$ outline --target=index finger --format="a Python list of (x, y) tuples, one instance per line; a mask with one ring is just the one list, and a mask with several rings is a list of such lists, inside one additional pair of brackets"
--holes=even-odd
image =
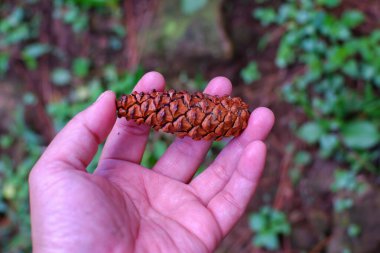
[[(143, 155), (148, 138), (150, 127), (145, 125), (139, 125), (133, 121), (128, 121), (124, 118), (118, 118), (105, 144), (101, 158), (102, 159), (111, 159), (128, 161), (134, 163), (140, 163)], [(160, 91), (164, 89), (165, 83), (164, 77), (159, 72), (149, 72), (142, 77), (135, 87), (133, 91), (150, 91), (154, 89)]]

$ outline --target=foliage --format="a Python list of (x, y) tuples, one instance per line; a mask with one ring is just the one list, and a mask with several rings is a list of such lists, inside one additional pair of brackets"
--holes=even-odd
[[(129, 93), (145, 71), (140, 67), (132, 72), (118, 69), (115, 62), (100, 66), (96, 64), (97, 55), (78, 55), (74, 55), (58, 45), (42, 43), (39, 38), (41, 13), (32, 14), (37, 3), (36, 1), (26, 1), (22, 4), (0, 4), (0, 77), (9, 74), (9, 61), (19, 61), (30, 72), (37, 70), (41, 59), (46, 56), (50, 57), (53, 64), (49, 67), (49, 76), (53, 89), (63, 92), (64, 96), (55, 97), (47, 104), (46, 109), (52, 120), (56, 131), (60, 130), (73, 116), (93, 103), (101, 93), (107, 90), (112, 90), (119, 96), (123, 93)], [(25, 93), (24, 98), (24, 103), (20, 104), (14, 117), (14, 121), (0, 138), (0, 148), (2, 152), (0, 166), (0, 214), (6, 221), (5, 225), (0, 226), (0, 251), (11, 252), (27, 252), (31, 251), (27, 177), (30, 169), (38, 158), (45, 147), (41, 137), (31, 129), (25, 121), (24, 116), (27, 106), (36, 104), (38, 99), (31, 93)], [(121, 50), (120, 41), (126, 34), (122, 21), (122, 14), (120, 6), (116, 6), (120, 1), (116, 0), (112, 1), (92, 0), (81, 1), (77, 0), (53, 0), (53, 18), (67, 26), (77, 36), (82, 36), (89, 31), (90, 22), (94, 15), (105, 16), (111, 21), (109, 28), (110, 46), (112, 50)], [(152, 167), (163, 153), (172, 139), (166, 136), (155, 133), (150, 136), (142, 164), (147, 167)], [(187, 89), (194, 89), (198, 90), (205, 86), (205, 81), (201, 75), (197, 75), (194, 79), (183, 73), (179, 79), (188, 85)], [(88, 172), (93, 172), (97, 165), (103, 147), (101, 143), (94, 159), (88, 168)]]
[[(40, 136), (28, 128), (24, 120), (24, 105), (20, 105), (16, 110), (12, 124), (7, 134), (0, 137), (0, 149), (2, 152), (0, 163), (0, 216), (8, 217), (10, 223), (5, 226), (0, 226), (0, 236), (2, 242), (8, 241), (2, 249), (6, 252), (11, 252), (30, 251), (30, 224), (28, 200), (28, 189), (27, 178), (30, 169), (39, 157), (43, 149)], [(18, 231), (16, 235), (13, 234)]]
[[(333, 204), (335, 212), (339, 214), (348, 210), (354, 206), (353, 196), (363, 193), (367, 186), (358, 179), (358, 175), (364, 170), (377, 175), (380, 171), (375, 164), (380, 158), (378, 150), (380, 143), (380, 101), (379, 97), (380, 81), (380, 65), (378, 59), (380, 55), (380, 30), (374, 30), (367, 34), (359, 34), (359, 27), (365, 25), (366, 16), (358, 10), (345, 9), (338, 16), (333, 10), (340, 5), (341, 1), (286, 0), (277, 9), (265, 7), (256, 8), (252, 14), (265, 26), (274, 25), (283, 27), (284, 31), (277, 52), (276, 63), (278, 67), (287, 69), (302, 68), (301, 74), (296, 74), (291, 82), (285, 84), (282, 91), (283, 96), (286, 101), (301, 108), (308, 118), (306, 122), (299, 124), (295, 131), (297, 136), (307, 144), (318, 148), (318, 156), (323, 159), (331, 159), (343, 169), (336, 169), (331, 189), (334, 194)], [(360, 224), (347, 224), (347, 234), (352, 237), (358, 236), (360, 232)], [(290, 175), (295, 182), (299, 176), (296, 169), (290, 171)]]
[[(51, 116), (57, 131), (75, 114), (86, 107), (96, 99), (101, 92), (107, 89), (111, 89), (118, 93), (130, 91), (142, 73), (141, 67), (134, 73), (117, 70), (113, 63), (99, 70), (95, 68), (95, 56), (74, 55), (58, 45), (41, 42), (41, 33), (46, 33), (41, 26), (43, 14), (38, 7), (42, 4), (37, 0), (0, 2), (0, 78), (6, 77), (11, 72), (10, 63), (17, 62), (17, 66), (24, 67), (31, 76), (39, 67), (40, 60), (46, 56), (50, 59), (48, 77), (57, 90), (68, 92), (68, 96), (61, 99), (56, 96), (47, 104), (47, 109)], [(24, 115), (38, 102), (38, 98), (31, 93), (24, 93), (23, 102), (18, 103), (17, 109), (13, 109), (13, 120), (4, 133), (1, 131), (0, 144), (1, 157), (0, 166), (0, 213), (2, 224), (0, 228), (0, 252), (31, 252), (28, 189), (27, 179), (29, 171), (45, 147), (44, 141), (40, 135), (34, 132), (24, 119)], [(116, 8), (119, 0), (106, 1), (100, 0), (55, 0), (51, 2), (53, 22), (61, 22), (69, 28), (77, 36), (82, 36), (88, 31), (92, 16), (107, 16), (111, 21), (109, 36), (113, 41), (112, 46), (126, 35), (122, 23), (121, 7)], [(89, 167), (89, 171), (93, 171), (97, 164), (101, 149), (101, 145), (94, 161)]]
[(204, 7), (208, 2), (208, 0), (181, 0), (181, 9), (182, 13), (187, 14), (187, 15), (192, 14), (198, 11)]
[(380, 31), (376, 30), (367, 35), (359, 36), (355, 34), (355, 29), (364, 22), (365, 18), (363, 14), (356, 10), (346, 10), (338, 17), (331, 13), (327, 9), (338, 5), (340, 1), (299, 1), (285, 1), (276, 12), (271, 8), (261, 8), (254, 11), (254, 16), (260, 19), (263, 25), (275, 24), (284, 26), (286, 30), (279, 46), (276, 62), (280, 68), (290, 68), (296, 65), (304, 65), (306, 70), (303, 74), (295, 77), (293, 82), (285, 85), (283, 91), (285, 101), (300, 106), (311, 120), (299, 127), (298, 136), (309, 144), (319, 144), (321, 158), (330, 158), (349, 164), (349, 157), (353, 155), (361, 158), (363, 162), (360, 169), (374, 170), (369, 164), (380, 158), (380, 154), (375, 150), (367, 150), (380, 144), (380, 137), (379, 133), (380, 125), (379, 115), (380, 107), (379, 97), (380, 77), (380, 66), (377, 59), (380, 55)]
[(275, 250), (279, 249), (280, 244), (279, 237), (282, 235), (288, 235), (291, 229), (288, 221), (287, 220), (286, 215), (282, 212), (271, 208), (267, 206), (261, 208), (259, 212), (250, 215), (249, 220), (250, 227), (255, 233), (253, 241), (254, 245), (258, 247), (263, 247), (269, 250)]
[(261, 78), (261, 74), (260, 73), (256, 62), (251, 61), (251, 62), (247, 63), (249, 64), (241, 70), (240, 75), (244, 82), (244, 83), (248, 85), (255, 81), (259, 80)]
[[(34, 4), (30, 3), (26, 3), (24, 8), (20, 6), (13, 8), (9, 5), (4, 4), (0, 4), (0, 77), (2, 77), (9, 68), (9, 61), (11, 58), (10, 52), (14, 51), (13, 48), (20, 45), (26, 41), (37, 38), (38, 32), (38, 17), (32, 16), (27, 15), (25, 8)], [(38, 45), (27, 45), (22, 54), (23, 59), (28, 62), (33, 55), (39, 56), (43, 54), (44, 49), (42, 47), (38, 48)], [(30, 61), (28, 64), (33, 65)]]

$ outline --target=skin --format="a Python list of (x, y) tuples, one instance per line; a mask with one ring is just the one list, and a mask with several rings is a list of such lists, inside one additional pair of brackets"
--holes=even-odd
[[(251, 115), (248, 126), (242, 135), (232, 140), (204, 172), (193, 178), (195, 172), (211, 145), (210, 141), (194, 141), (188, 138), (176, 139), (157, 163), (151, 171), (143, 167), (140, 163), (147, 141), (149, 130), (148, 126), (139, 126), (132, 122), (115, 118), (115, 95), (109, 90), (101, 95), (95, 103), (74, 117), (53, 140), (32, 170), (29, 177), (33, 248), (34, 252), (210, 252), (214, 250), (242, 215), (257, 185), (265, 163), (266, 149), (263, 141), (274, 124), (274, 115), (268, 108), (258, 108)], [(165, 83), (163, 77), (157, 71), (145, 74), (135, 87), (136, 91), (163, 90)], [(209, 94), (220, 95), (230, 94), (232, 87), (230, 81), (222, 76), (211, 80), (204, 92)], [(92, 174), (86, 173), (86, 168), (93, 158), (100, 143), (107, 139), (96, 171)]]

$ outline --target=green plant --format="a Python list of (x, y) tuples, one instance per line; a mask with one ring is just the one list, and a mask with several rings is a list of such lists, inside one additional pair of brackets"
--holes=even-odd
[(188, 15), (193, 14), (203, 8), (208, 2), (208, 0), (181, 0), (181, 12)]
[[(31, 3), (26, 3), (21, 6), (13, 7), (10, 5), (0, 4), (0, 77), (4, 75), (8, 71), (9, 65), (9, 60), (17, 55), (15, 48), (22, 46), (26, 42), (37, 38), (38, 34), (39, 22), (38, 17), (34, 16), (30, 17), (27, 13), (27, 10), (33, 5), (32, 1)], [(24, 60), (29, 68), (35, 68), (35, 62), (31, 61), (31, 57), (38, 57), (45, 53), (42, 45), (34, 44), (27, 44), (21, 54), (22, 59)]]
[[(279, 68), (296, 69), (303, 70), (296, 73), (290, 82), (284, 84), (282, 94), (285, 101), (298, 107), (304, 112), (307, 118), (305, 122), (299, 122), (293, 132), (310, 147), (316, 147), (319, 158), (333, 160), (339, 169), (335, 169), (334, 178), (331, 188), (334, 194), (333, 203), (334, 211), (339, 214), (348, 210), (354, 206), (354, 195), (363, 193), (368, 185), (359, 180), (358, 175), (364, 171), (377, 175), (380, 171), (376, 163), (380, 158), (378, 150), (380, 143), (380, 101), (380, 65), (378, 59), (380, 55), (380, 30), (374, 30), (366, 34), (360, 33), (360, 27), (364, 25), (366, 18), (364, 14), (357, 10), (343, 10), (338, 16), (333, 10), (341, 4), (340, 0), (331, 1), (321, 0), (316, 1), (306, 0), (297, 1), (293, 0), (282, 1), (278, 9), (263, 7), (253, 10), (253, 16), (259, 20), (263, 26), (274, 25), (281, 26), (284, 30), (277, 53), (275, 62)], [(350, 225), (350, 220), (346, 228), (349, 236), (356, 237), (360, 232), (360, 224)], [(290, 171), (290, 175), (295, 182), (299, 176), (299, 165), (292, 165), (296, 168)], [(296, 164), (297, 160), (292, 161)]]
[(350, 224), (347, 229), (347, 233), (350, 237), (355, 238), (359, 236), (361, 232), (361, 227), (356, 224)]
[[(28, 128), (24, 120), (24, 108), (21, 104), (15, 111), (12, 124), (7, 133), (1, 137), (0, 144), (2, 153), (0, 157), (0, 216), (7, 217), (5, 225), (0, 226), (1, 241), (9, 241), (1, 248), (6, 252), (28, 252), (31, 250), (30, 239), (30, 224), (28, 198), (28, 187), (27, 180), (30, 169), (39, 157), (43, 149), (43, 145), (40, 136)], [(19, 232), (15, 235), (15, 231)]]
[(255, 81), (259, 80), (261, 77), (261, 75), (256, 62), (251, 61), (251, 62), (247, 63), (249, 64), (241, 70), (240, 75), (246, 85), (250, 84)]
[[(326, 8), (336, 7), (341, 1), (308, 1), (287, 1), (278, 8), (278, 15), (273, 15), (273, 8), (260, 8), (254, 11), (254, 16), (261, 20), (263, 25), (275, 24), (284, 26), (285, 30), (277, 54), (276, 63), (281, 68), (304, 65), (306, 70), (303, 74), (294, 77), (293, 82), (285, 85), (283, 91), (285, 100), (302, 108), (306, 114), (311, 120), (301, 125), (298, 131), (298, 136), (308, 143), (318, 145), (320, 150), (319, 155), (324, 158), (333, 158), (339, 162), (349, 164), (350, 156), (354, 155), (361, 158), (360, 169), (365, 169), (375, 172), (371, 163), (379, 158), (379, 153), (367, 149), (380, 145), (379, 131), (380, 127), (379, 113), (380, 109), (379, 97), (380, 77), (380, 65), (376, 59), (380, 56), (380, 31), (375, 30), (368, 35), (356, 36), (354, 30), (365, 21), (365, 17), (361, 12), (354, 10), (345, 10), (340, 17), (330, 14)], [(356, 88), (358, 83), (363, 83), (360, 89)]]
[(249, 218), (249, 223), (250, 227), (255, 233), (253, 241), (254, 245), (258, 247), (263, 247), (269, 250), (275, 250), (279, 249), (280, 243), (279, 237), (282, 235), (286, 235), (290, 234), (291, 228), (286, 216), (283, 212), (273, 209), (267, 206), (262, 208), (259, 212), (251, 214)]

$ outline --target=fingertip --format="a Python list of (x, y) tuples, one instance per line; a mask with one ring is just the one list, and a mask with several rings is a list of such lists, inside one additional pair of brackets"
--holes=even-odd
[(275, 121), (275, 117), (273, 113), (270, 109), (263, 107), (259, 107), (252, 112), (250, 116), (247, 129), (243, 132), (244, 139), (249, 140), (264, 140), (267, 136), (273, 127)]
[(219, 96), (227, 95), (231, 94), (232, 90), (232, 85), (231, 81), (227, 78), (222, 76), (218, 76), (218, 77), (213, 78), (208, 84), (204, 91), (204, 93), (206, 93), (212, 95), (221, 95)]
[(163, 90), (165, 86), (165, 80), (162, 74), (158, 72), (154, 71), (150, 71), (143, 75), (143, 76), (137, 84), (134, 89), (134, 91), (139, 91), (137, 92), (144, 91), (149, 91), (154, 89), (157, 90)]
[(109, 90), (106, 91), (100, 95), (98, 99), (97, 98), (97, 103), (99, 100), (103, 100), (107, 103), (111, 104), (111, 100), (114, 107), (116, 106), (115, 103), (116, 95), (113, 91)]
[[(81, 113), (90, 127), (94, 132), (98, 134), (101, 140), (105, 138), (111, 130), (116, 120), (116, 106), (115, 102), (116, 96), (114, 92), (109, 89), (101, 94), (93, 105), (89, 108)], [(104, 122), (101, 124), (92, 124), (92, 122)]]
[[(115, 102), (116, 98), (116, 94), (112, 91), (111, 90), (107, 90), (100, 95), (95, 102), (92, 107), (96, 107), (97, 109), (94, 110), (109, 110), (115, 111), (116, 110), (116, 106)], [(97, 108), (98, 106), (99, 108)], [(91, 109), (93, 110), (95, 109)]]
[(275, 116), (273, 112), (269, 108), (263, 107), (257, 107), (252, 113), (251, 118), (253, 118), (254, 122), (259, 123), (266, 122), (264, 123), (268, 126), (273, 126), (273, 125), (275, 121)]
[(247, 145), (245, 149), (241, 159), (239, 163), (239, 169), (241, 174), (243, 175), (248, 179), (252, 181), (257, 181), (259, 178), (264, 167), (266, 158), (266, 145), (261, 141), (254, 141)]

